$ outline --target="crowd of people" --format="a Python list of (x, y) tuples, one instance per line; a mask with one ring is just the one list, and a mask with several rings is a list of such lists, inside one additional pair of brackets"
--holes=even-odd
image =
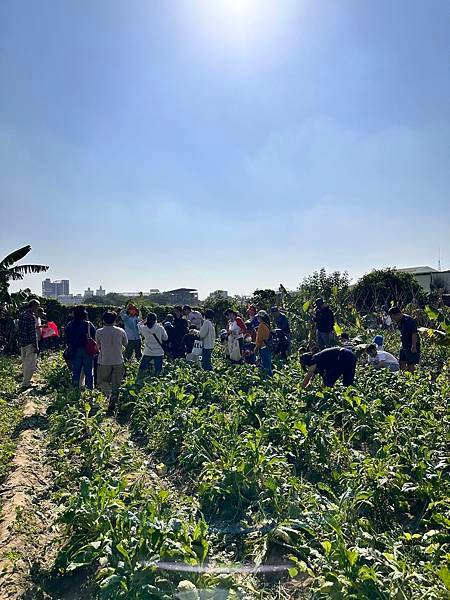
[[(160, 322), (154, 312), (143, 315), (137, 306), (129, 301), (119, 313), (108, 310), (104, 312), (101, 327), (97, 328), (91, 323), (85, 306), (74, 307), (64, 328), (66, 346), (64, 357), (72, 372), (72, 383), (75, 387), (98, 388), (110, 399), (110, 409), (114, 409), (125, 372), (125, 363), (135, 358), (139, 363), (137, 380), (141, 381), (149, 373), (159, 375), (163, 368), (164, 358), (183, 359), (198, 364), (206, 371), (213, 371), (212, 355), (215, 348), (220, 349), (231, 364), (258, 364), (265, 375), (272, 376), (274, 355), (278, 355), (281, 361), (286, 361), (292, 351), (292, 335), (288, 316), (279, 306), (273, 306), (268, 312), (253, 305), (248, 306), (245, 317), (232, 308), (225, 310), (227, 325), (217, 337), (215, 313), (210, 309), (201, 312), (187, 305), (177, 306)], [(315, 342), (300, 348), (300, 363), (306, 372), (302, 385), (306, 389), (317, 374), (322, 377), (324, 385), (332, 387), (341, 377), (344, 386), (353, 385), (358, 353), (366, 352), (368, 365), (378, 369), (387, 367), (390, 371), (407, 370), (413, 372), (420, 361), (420, 339), (416, 321), (397, 307), (390, 308), (387, 313), (392, 322), (396, 323), (401, 335), (401, 346), (399, 358), (384, 350), (383, 336), (377, 335), (371, 344), (359, 344), (351, 340), (348, 334), (342, 333), (338, 342), (335, 336), (335, 318), (332, 310), (322, 298), (315, 300), (315, 311), (312, 317), (315, 328)], [(23, 387), (30, 386), (40, 348), (45, 342), (44, 331), (50, 339), (60, 336), (54, 322), (41, 323), (42, 311), (39, 300), (31, 300), (19, 318), (19, 334), (23, 371)]]

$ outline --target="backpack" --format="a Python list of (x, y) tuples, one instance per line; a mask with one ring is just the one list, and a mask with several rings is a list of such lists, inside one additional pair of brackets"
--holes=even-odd
[(288, 344), (288, 339), (286, 335), (282, 329), (276, 328), (271, 331), (269, 337), (267, 341), (266, 346), (271, 352), (272, 354), (276, 354), (280, 353), (287, 348)]

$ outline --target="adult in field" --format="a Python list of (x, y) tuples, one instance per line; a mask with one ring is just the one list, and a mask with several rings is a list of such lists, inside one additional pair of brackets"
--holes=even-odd
[(72, 385), (75, 387), (80, 387), (80, 377), (82, 372), (84, 372), (86, 388), (93, 389), (94, 382), (93, 369), (94, 359), (86, 350), (86, 344), (88, 337), (95, 339), (96, 330), (92, 323), (88, 321), (88, 314), (84, 306), (80, 306), (74, 307), (73, 318), (65, 327), (65, 336), (68, 348), (65, 354), (70, 363), (72, 371)]
[(189, 305), (183, 305), (183, 314), (187, 319), (191, 325), (195, 326), (197, 330), (201, 330), (200, 329), (203, 323), (203, 317), (201, 313), (197, 310), (193, 310)]
[(301, 355), (300, 360), (302, 367), (308, 371), (302, 384), (303, 389), (307, 388), (316, 375), (320, 374), (323, 380), (324, 385), (332, 388), (341, 376), (343, 385), (347, 387), (354, 383), (355, 373), (357, 360), (355, 355), (350, 349), (339, 347), (327, 348), (315, 354), (307, 353)]
[(198, 335), (201, 340), (203, 345), (202, 352), (202, 368), (207, 371), (213, 371), (212, 360), (212, 353), (214, 348), (216, 337), (216, 332), (214, 323), (215, 315), (214, 311), (208, 308), (205, 312), (205, 319), (199, 331)]
[(368, 364), (378, 369), (385, 368), (389, 369), (392, 372), (396, 372), (400, 370), (399, 362), (395, 356), (390, 353), (383, 350), (378, 350), (376, 344), (372, 343), (366, 347), (366, 351), (368, 355)]
[(33, 299), (28, 304), (27, 309), (20, 314), (18, 324), (18, 334), (21, 351), (22, 366), (23, 376), (22, 387), (26, 388), (30, 386), (32, 377), (37, 367), (37, 358), (39, 350), (39, 339), (37, 315), (40, 304), (38, 300)]
[(397, 325), (401, 335), (401, 347), (399, 357), (400, 370), (405, 370), (410, 372), (414, 372), (415, 368), (420, 362), (420, 338), (417, 326), (417, 321), (409, 315), (403, 313), (399, 307), (393, 307), (389, 310), (389, 314)]
[(269, 316), (267, 312), (261, 309), (257, 314), (259, 324), (258, 325), (255, 344), (256, 349), (259, 353), (262, 369), (270, 376), (272, 376), (272, 353), (268, 346), (271, 325)]
[(243, 360), (244, 340), (244, 336), (246, 333), (246, 326), (244, 321), (234, 309), (227, 309), (224, 314), (228, 321), (227, 330), (230, 361), (234, 364), (242, 364)]
[(157, 322), (157, 317), (155, 313), (148, 313), (145, 323), (140, 321), (139, 326), (140, 333), (144, 339), (144, 354), (141, 360), (138, 373), (138, 378), (140, 381), (152, 363), (153, 365), (155, 376), (161, 373), (163, 365), (163, 360), (165, 353), (163, 344), (168, 340), (168, 335), (162, 324)]
[(115, 325), (118, 315), (114, 312), (107, 311), (102, 315), (103, 327), (97, 330), (95, 337), (99, 350), (97, 373), (97, 382), (98, 386), (102, 392), (109, 400), (109, 405), (108, 409), (110, 412), (114, 411), (118, 399), (120, 386), (124, 376), (124, 359), (123, 350), (128, 346), (128, 339), (125, 330)]
[(324, 302), (322, 298), (318, 298), (315, 302), (316, 308), (315, 314), (313, 319), (316, 325), (316, 338), (317, 344), (320, 350), (334, 346), (334, 340), (333, 329), (335, 321), (333, 312), (328, 305)]
[(278, 329), (282, 331), (284, 335), (286, 340), (285, 344), (282, 344), (280, 348), (280, 355), (285, 361), (291, 349), (291, 333), (290, 326), (288, 318), (284, 312), (282, 312), (278, 306), (273, 306), (271, 309), (271, 317), (273, 321), (274, 328)]
[(128, 340), (124, 355), (125, 360), (131, 360), (133, 353), (138, 361), (140, 360), (142, 355), (141, 340), (138, 325), (140, 318), (139, 311), (137, 307), (131, 303), (129, 303), (121, 310), (120, 314)]
[(175, 306), (173, 310), (173, 327), (171, 345), (171, 350), (173, 358), (185, 358), (185, 354), (182, 345), (183, 340), (188, 330), (188, 323), (187, 319), (183, 317), (183, 310), (181, 306)]

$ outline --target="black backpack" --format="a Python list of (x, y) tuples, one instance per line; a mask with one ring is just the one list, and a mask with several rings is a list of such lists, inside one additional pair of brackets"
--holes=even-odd
[(276, 328), (271, 331), (266, 345), (268, 349), (273, 353), (271, 354), (276, 354), (280, 353), (287, 348), (288, 344), (288, 339), (286, 335), (282, 329)]

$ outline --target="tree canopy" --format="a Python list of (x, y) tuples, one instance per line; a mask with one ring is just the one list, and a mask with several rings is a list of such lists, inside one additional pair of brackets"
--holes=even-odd
[(384, 305), (390, 306), (395, 305), (404, 306), (410, 303), (415, 303), (423, 306), (426, 301), (426, 293), (411, 273), (402, 272), (392, 268), (383, 269), (374, 270), (360, 278), (352, 290), (354, 302), (358, 310), (364, 312), (369, 312)]

